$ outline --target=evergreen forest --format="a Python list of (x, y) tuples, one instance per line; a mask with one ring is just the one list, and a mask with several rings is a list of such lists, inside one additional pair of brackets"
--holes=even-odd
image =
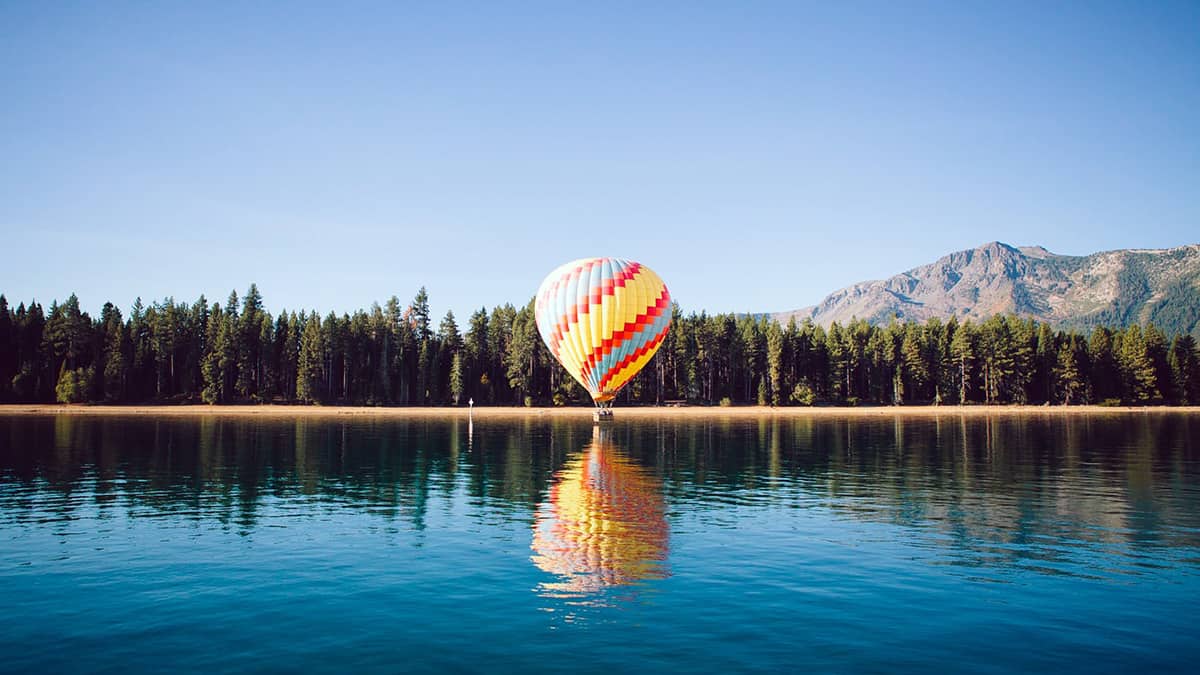
[[(424, 287), (406, 305), (396, 298), (350, 314), (283, 311), (272, 317), (253, 283), (242, 297), (233, 292), (223, 304), (201, 298), (190, 304), (168, 298), (146, 305), (139, 299), (126, 314), (109, 302), (96, 318), (82, 311), (75, 295), (46, 309), (35, 301), (12, 308), (0, 294), (0, 403), (299, 403), (337, 405), (460, 405), (561, 405), (590, 403), (587, 393), (552, 359), (537, 331), (532, 300), (519, 308), (510, 304), (473, 312), (463, 327), (451, 311), (435, 323)], [(671, 331), (653, 359), (619, 396), (618, 403), (727, 405), (992, 404), (1200, 404), (1200, 365), (1195, 338), (1188, 334), (1167, 335), (1153, 325), (1095, 326), (1083, 334), (1011, 315), (996, 315), (980, 323), (936, 320), (875, 325), (859, 320), (826, 328), (807, 321), (782, 325), (765, 316), (683, 313), (675, 304)]]

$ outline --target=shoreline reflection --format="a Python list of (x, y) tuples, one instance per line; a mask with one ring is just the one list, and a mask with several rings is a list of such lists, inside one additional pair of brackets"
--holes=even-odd
[[(367, 514), (356, 526), (389, 528), (416, 547), (437, 528), (484, 530), (510, 524), (524, 569), (531, 534), (545, 571), (566, 570), (555, 581), (567, 583), (577, 569), (602, 589), (637, 579), (632, 562), (610, 564), (612, 580), (573, 558), (621, 534), (587, 529), (622, 524), (653, 566), (666, 556), (665, 525), (660, 518), (665, 500), (672, 504), (672, 549), (678, 554), (687, 534), (698, 528), (725, 528), (743, 514), (769, 514), (776, 524), (816, 511), (841, 523), (870, 523), (907, 528), (898, 537), (959, 564), (1001, 571), (1049, 560), (1073, 573), (1093, 575), (1098, 553), (1124, 565), (1119, 573), (1145, 574), (1144, 558), (1169, 556), (1195, 566), (1200, 531), (1200, 414), (1177, 412), (1048, 418), (1040, 416), (848, 419), (829, 418), (620, 421), (593, 440), (593, 426), (562, 419), (494, 421), (475, 430), (469, 421), (171, 418), (0, 415), (0, 526), (36, 533), (45, 521), (163, 518), (159, 522), (235, 531), (252, 539), (280, 526)], [(643, 514), (621, 512), (640, 500), (648, 502)], [(529, 532), (531, 520), (545, 531)], [(610, 514), (587, 515), (600, 507)]]

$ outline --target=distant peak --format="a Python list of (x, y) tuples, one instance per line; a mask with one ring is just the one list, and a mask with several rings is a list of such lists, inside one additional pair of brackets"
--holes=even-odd
[(1018, 248), (1019, 251), (1028, 257), (1042, 259), (1053, 257), (1057, 256), (1042, 246), (1023, 246)]
[(976, 250), (991, 252), (1018, 252), (1018, 249), (1005, 243), (998, 241), (992, 241), (979, 246)]

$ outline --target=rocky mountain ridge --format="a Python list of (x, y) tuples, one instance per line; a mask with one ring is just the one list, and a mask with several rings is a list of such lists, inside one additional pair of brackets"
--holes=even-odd
[(982, 320), (996, 313), (1015, 313), (1064, 327), (1086, 328), (1097, 324), (1114, 325), (1153, 322), (1168, 332), (1200, 332), (1200, 243), (1167, 249), (1124, 249), (1079, 256), (1058, 255), (1040, 246), (1015, 247), (997, 241), (954, 253), (883, 280), (865, 281), (836, 291), (814, 306), (772, 315), (781, 322), (809, 319), (821, 325), (861, 318), (874, 323), (886, 323), (893, 319), (923, 321), (934, 317)]

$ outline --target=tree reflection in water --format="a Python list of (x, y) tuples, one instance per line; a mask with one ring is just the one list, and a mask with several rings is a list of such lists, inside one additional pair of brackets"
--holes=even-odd
[(573, 599), (589, 603), (603, 601), (597, 596), (606, 590), (669, 576), (666, 563), (669, 547), (669, 532), (661, 483), (658, 479), (624, 455), (612, 441), (610, 430), (596, 426), (592, 439), (582, 455), (570, 461), (557, 474), (546, 501), (538, 505), (533, 531), (531, 560), (538, 568), (556, 576), (557, 580), (542, 583), (537, 591), (545, 597)]

